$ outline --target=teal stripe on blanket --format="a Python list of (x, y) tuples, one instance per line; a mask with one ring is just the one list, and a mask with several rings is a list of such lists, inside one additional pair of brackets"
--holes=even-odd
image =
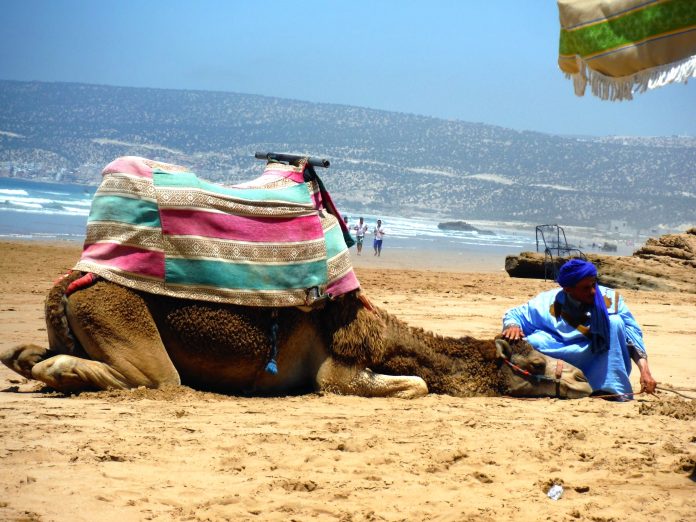
[(237, 189), (210, 183), (199, 179), (194, 173), (170, 173), (154, 171), (153, 176), (154, 183), (157, 188), (165, 188), (200, 189), (220, 196), (224, 198), (232, 198), (247, 201), (274, 201), (306, 205), (311, 205), (311, 197), (307, 184), (297, 184), (292, 186), (276, 189), (259, 189), (247, 188)]
[[(227, 289), (264, 290), (304, 289), (325, 285), (327, 281), (327, 269), (325, 260), (303, 263), (278, 265), (260, 264), (239, 264), (208, 260), (166, 258), (165, 263), (165, 283), (196, 286), (201, 285)], [(257, 282), (251, 287), (251, 282)]]
[(143, 200), (111, 195), (100, 196), (96, 195), (93, 200), (90, 212), (88, 219), (88, 223), (94, 221), (113, 221), (136, 225), (152, 227), (161, 227), (157, 203)]
[(327, 254), (327, 259), (330, 259), (340, 254), (346, 250), (346, 243), (341, 228), (337, 225), (325, 231), (325, 242)]

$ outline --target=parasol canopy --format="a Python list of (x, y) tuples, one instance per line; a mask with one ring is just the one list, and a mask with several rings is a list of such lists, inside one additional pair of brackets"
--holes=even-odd
[(588, 82), (591, 86), (592, 94), (603, 99), (617, 100), (632, 99), (633, 94), (677, 82), (687, 83), (689, 78), (696, 77), (696, 0), (558, 0), (560, 22), (559, 65), (567, 77), (572, 77), (576, 95), (583, 96)]

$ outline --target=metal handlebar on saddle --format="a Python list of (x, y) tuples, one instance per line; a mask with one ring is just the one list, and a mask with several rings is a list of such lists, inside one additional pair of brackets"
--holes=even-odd
[(292, 163), (298, 160), (305, 159), (307, 160), (308, 164), (314, 167), (320, 167), (327, 168), (331, 165), (328, 159), (317, 158), (301, 155), (267, 152), (255, 152), (255, 158), (258, 159), (272, 161)]

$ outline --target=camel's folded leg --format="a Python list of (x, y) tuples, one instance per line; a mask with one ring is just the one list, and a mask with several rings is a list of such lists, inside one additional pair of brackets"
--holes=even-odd
[(49, 349), (32, 344), (25, 344), (5, 351), (0, 356), (0, 361), (10, 368), (26, 378), (39, 380), (58, 390), (65, 391), (74, 391), (87, 388), (105, 389), (110, 388), (124, 388), (128, 387), (124, 377), (104, 363), (84, 359), (69, 355), (58, 355)]
[(123, 375), (106, 364), (101, 362), (80, 358), (74, 356), (61, 354), (44, 360), (33, 366), (31, 373), (34, 379), (41, 381), (58, 390), (67, 392), (88, 389), (125, 389), (133, 387)]
[(69, 324), (74, 335), (84, 350), (86, 358), (59, 356), (46, 360), (34, 367), (33, 374), (53, 386), (55, 381), (77, 384), (82, 379), (84, 386), (102, 389), (117, 388), (135, 388), (141, 386), (156, 388), (166, 385), (178, 385), (181, 381), (178, 373), (169, 357), (163, 344), (153, 318), (142, 296), (126, 288), (104, 281), (70, 295), (66, 309)]
[(32, 368), (41, 361), (49, 357), (55, 353), (46, 348), (33, 344), (23, 344), (7, 350), (0, 354), (0, 361), (9, 368), (28, 379), (33, 379), (32, 372)]
[(427, 385), (424, 380), (416, 376), (394, 376), (376, 373), (367, 368), (345, 365), (329, 357), (322, 365), (317, 375), (317, 387), (322, 391), (347, 395), (356, 395), (366, 397), (378, 397), (415, 398), (427, 395), (428, 391)]

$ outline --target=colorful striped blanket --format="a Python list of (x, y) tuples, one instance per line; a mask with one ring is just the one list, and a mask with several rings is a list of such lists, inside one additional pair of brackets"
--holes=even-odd
[(82, 257), (74, 269), (97, 274), (110, 281), (150, 293), (190, 299), (269, 307), (309, 305), (328, 297), (335, 297), (360, 287), (353, 271), (344, 235), (344, 224), (317, 177), (304, 181), (305, 164), (298, 167), (269, 162), (261, 177), (248, 183), (227, 187), (204, 181), (182, 167), (135, 157), (120, 157), (104, 168), (102, 182), (93, 199)]

